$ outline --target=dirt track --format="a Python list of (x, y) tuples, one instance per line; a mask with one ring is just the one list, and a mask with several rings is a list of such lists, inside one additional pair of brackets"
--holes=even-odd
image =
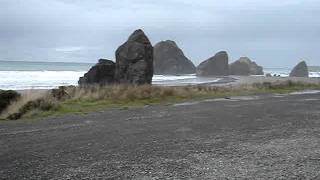
[(157, 106), (119, 110), (112, 110), (80, 116), (76, 115), (33, 121), (0, 122), (0, 179), (170, 179), (299, 179), (320, 179), (320, 94), (305, 94), (301, 95), (247, 97), (212, 100), (166, 106)]

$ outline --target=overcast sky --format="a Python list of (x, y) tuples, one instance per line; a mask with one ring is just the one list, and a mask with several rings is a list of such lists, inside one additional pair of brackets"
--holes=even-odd
[(114, 53), (117, 47), (122, 44), (135, 29), (142, 28), (154, 44), (159, 41), (168, 39), (176, 41), (190, 59), (197, 65), (202, 61), (214, 55), (217, 51), (226, 50), (230, 56), (230, 61), (234, 61), (241, 56), (247, 56), (264, 66), (273, 67), (282, 66), (291, 67), (303, 58), (311, 65), (320, 65), (320, 0), (193, 0), (61, 0), (0, 0), (0, 60), (52, 61), (75, 62), (96, 62), (100, 57), (114, 59)]

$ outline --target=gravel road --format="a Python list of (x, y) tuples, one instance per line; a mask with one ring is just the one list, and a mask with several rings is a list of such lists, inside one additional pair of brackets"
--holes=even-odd
[(297, 93), (289, 95), (267, 95), (209, 100), (197, 102), (188, 102), (172, 105), (163, 105), (124, 109), (116, 109), (82, 115), (72, 115), (29, 121), (25, 120), (8, 122), (0, 122), (0, 179), (146, 179), (295, 179), (320, 179), (320, 93), (303, 94)]

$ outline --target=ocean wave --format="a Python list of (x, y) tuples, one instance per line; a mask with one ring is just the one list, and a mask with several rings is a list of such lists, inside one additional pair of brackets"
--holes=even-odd
[[(269, 70), (265, 71), (265, 74), (269, 73), (273, 76), (288, 77), (289, 77), (290, 73), (290, 71), (281, 70), (281, 69), (277, 71), (273, 70)], [(309, 72), (309, 77), (320, 77), (320, 72)]]
[(182, 80), (189, 79), (195, 79), (196, 77), (196, 75), (194, 74), (189, 74), (185, 75), (177, 75), (179, 76), (173, 75), (154, 75), (153, 80), (153, 82), (170, 81)]
[(189, 74), (191, 75), (182, 75), (178, 76), (168, 75), (155, 75), (153, 78), (153, 84), (156, 85), (174, 86), (178, 86), (193, 85), (209, 83), (213, 83), (217, 82), (221, 80), (221, 78), (209, 77), (198, 77), (194, 74)]
[[(51, 89), (60, 86), (77, 85), (79, 77), (83, 76), (86, 71), (0, 71), (0, 88), (5, 90), (10, 89), (14, 90), (35, 89)], [(158, 85), (165, 85), (169, 86), (174, 85), (183, 85), (196, 84), (209, 83), (216, 82), (220, 80), (219, 78), (203, 78), (197, 77), (194, 73), (189, 75), (174, 76), (172, 75), (154, 75), (153, 80), (153, 84)]]
[(320, 77), (320, 72), (309, 72), (309, 76), (312, 77)]
[(84, 71), (30, 71), (0, 71), (0, 89), (11, 89), (15, 90), (30, 89), (49, 89), (54, 88), (59, 86), (72, 85), (76, 85), (79, 78), (80, 77), (86, 72)]
[[(0, 71), (0, 89), (8, 90), (9, 89), (15, 90), (34, 89), (51, 89), (60, 86), (77, 85), (79, 77), (83, 76), (86, 71), (49, 71)], [(153, 84), (156, 85), (175, 86), (192, 85), (217, 82), (221, 79), (210, 77), (197, 77), (194, 73), (189, 75), (182, 75), (178, 76), (170, 75), (154, 75), (153, 80)], [(265, 72), (268, 73), (279, 75), (285, 77), (289, 76), (289, 71), (274, 70), (270, 70)], [(320, 77), (320, 72), (310, 72), (310, 77)]]

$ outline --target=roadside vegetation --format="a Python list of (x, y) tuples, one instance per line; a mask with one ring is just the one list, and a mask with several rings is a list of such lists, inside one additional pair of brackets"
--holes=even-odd
[(166, 87), (145, 85), (141, 86), (123, 85), (119, 85), (100, 87), (100, 86), (76, 87), (63, 87), (43, 93), (33, 93), (31, 92), (22, 94), (20, 98), (12, 103), (1, 115), (1, 119), (6, 120), (15, 120), (23, 118), (26, 119), (44, 117), (56, 115), (61, 115), (71, 113), (84, 113), (103, 110), (110, 108), (124, 108), (136, 106), (140, 106), (160, 104), (170, 104), (184, 101), (197, 100), (212, 98), (226, 98), (231, 96), (252, 95), (267, 93), (287, 93), (295, 91), (310, 89), (311, 90), (320, 90), (320, 84), (311, 84), (300, 82), (287, 81), (271, 83), (267, 82), (248, 85), (230, 86), (195, 86), (173, 87)]
[(20, 94), (14, 91), (10, 90), (6, 91), (4, 90), (0, 90), (0, 114), (9, 106), (12, 101), (15, 101), (19, 99), (20, 98)]

